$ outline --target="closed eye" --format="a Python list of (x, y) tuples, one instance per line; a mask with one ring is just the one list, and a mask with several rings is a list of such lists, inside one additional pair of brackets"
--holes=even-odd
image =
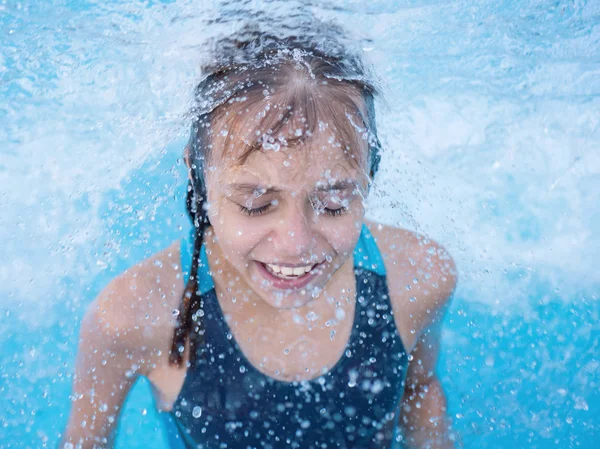
[[(263, 206), (255, 208), (249, 208), (239, 205), (238, 205), (240, 212), (248, 216), (258, 216), (262, 215), (269, 210), (272, 204), (268, 204)], [(322, 208), (321, 211), (327, 215), (334, 217), (337, 217), (342, 215), (348, 211), (348, 207), (341, 207), (336, 209), (326, 208)]]
[(240, 205), (238, 205), (240, 211), (244, 214), (250, 216), (256, 216), (261, 215), (266, 212), (271, 205), (272, 204), (267, 204), (267, 205), (255, 208), (250, 209)]

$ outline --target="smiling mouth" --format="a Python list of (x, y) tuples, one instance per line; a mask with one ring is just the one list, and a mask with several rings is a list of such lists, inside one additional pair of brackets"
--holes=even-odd
[(319, 263), (311, 265), (291, 267), (265, 263), (256, 261), (259, 267), (259, 271), (265, 279), (269, 281), (274, 288), (286, 290), (294, 290), (306, 287), (318, 275), (322, 272), (321, 267), (324, 263)]
[(290, 267), (282, 266), (274, 264), (267, 264), (263, 263), (263, 265), (268, 272), (274, 276), (283, 279), (297, 279), (302, 277), (306, 275), (312, 271), (319, 264), (315, 264), (303, 266), (295, 267)]

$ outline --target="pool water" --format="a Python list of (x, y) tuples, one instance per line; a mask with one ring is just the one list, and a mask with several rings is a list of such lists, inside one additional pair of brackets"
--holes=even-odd
[[(454, 426), (465, 448), (597, 448), (600, 444), (600, 277), (596, 257), (600, 252), (600, 152), (600, 2), (591, 1), (377, 1), (336, 1), (305, 6), (321, 17), (333, 18), (354, 30), (383, 84), (383, 97), (377, 106), (379, 131), (385, 148), (381, 172), (370, 197), (370, 217), (425, 233), (445, 245), (458, 263), (460, 281), (444, 329), (439, 374), (446, 391)], [(184, 211), (185, 171), (180, 159), (189, 121), (186, 116), (205, 38), (236, 24), (206, 26), (207, 19), (242, 9), (252, 16), (262, 9), (284, 14), (299, 7), (296, 2), (83, 1), (0, 2), (0, 186), (0, 237), (3, 257), (0, 261), (0, 448), (55, 447), (66, 422), (79, 323), (86, 307), (113, 276), (179, 238), (188, 224)], [(117, 448), (168, 447), (145, 380), (140, 380), (129, 397), (117, 437)]]

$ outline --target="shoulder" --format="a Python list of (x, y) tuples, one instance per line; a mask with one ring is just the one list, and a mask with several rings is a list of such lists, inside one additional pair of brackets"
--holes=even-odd
[(168, 248), (133, 266), (111, 281), (88, 307), (82, 323), (81, 332), (82, 340), (93, 343), (98, 348), (107, 348), (120, 353), (126, 353), (128, 357), (133, 357), (137, 354), (150, 363), (168, 347), (175, 323), (172, 311), (178, 306), (183, 290), (183, 282), (180, 275), (181, 271), (179, 264), (179, 245), (175, 243)]
[(436, 320), (441, 318), (455, 289), (457, 281), (457, 273), (455, 263), (450, 255), (441, 244), (425, 236), (408, 230), (380, 224), (369, 221), (365, 223), (374, 237), (384, 261), (392, 304), (400, 321), (399, 325), (405, 333), (407, 325), (413, 331), (411, 341)]

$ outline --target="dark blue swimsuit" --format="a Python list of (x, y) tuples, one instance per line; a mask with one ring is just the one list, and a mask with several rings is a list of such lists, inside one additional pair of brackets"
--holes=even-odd
[[(206, 253), (202, 247), (199, 279), (205, 314), (205, 348), (195, 364), (188, 367), (183, 387), (171, 412), (165, 414), (169, 439), (173, 449), (281, 449), (285, 448), (314, 449), (358, 449), (391, 447), (393, 436), (383, 430), (386, 423), (394, 418), (404, 390), (407, 356), (393, 318), (383, 262), (374, 240), (364, 224), (354, 254), (354, 261), (357, 296), (353, 326), (345, 354), (329, 372), (311, 380), (292, 382), (276, 380), (258, 371), (244, 356), (231, 333), (222, 313), (208, 269)], [(191, 241), (182, 241), (182, 267), (184, 275), (188, 275), (191, 262)]]

